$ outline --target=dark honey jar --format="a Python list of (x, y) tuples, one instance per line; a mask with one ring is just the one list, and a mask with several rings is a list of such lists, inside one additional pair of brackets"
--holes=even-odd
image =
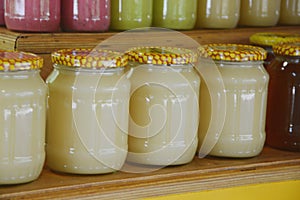
[(275, 148), (293, 151), (300, 151), (300, 43), (291, 43), (287, 44), (279, 44), (273, 46), (273, 50), (276, 56), (274, 62), (271, 63), (267, 69), (269, 73), (270, 77), (267, 110), (267, 123), (266, 128), (267, 138), (266, 140), (267, 144)]

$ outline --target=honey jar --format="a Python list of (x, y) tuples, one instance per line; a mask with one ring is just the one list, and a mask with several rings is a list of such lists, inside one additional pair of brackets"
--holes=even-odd
[[(263, 61), (266, 57), (266, 53), (264, 49), (256, 46), (236, 44), (208, 44), (199, 47), (200, 65), (206, 64), (211, 59), (214, 61), (211, 67), (217, 66), (222, 79), (226, 96), (226, 113), (223, 127), (221, 131), (218, 135), (218, 139), (209, 154), (213, 156), (243, 158), (256, 156), (262, 151), (265, 141), (265, 133), (266, 103), (267, 99), (269, 75), (263, 66)], [(208, 126), (211, 119), (211, 106), (210, 93), (204, 80), (202, 82), (200, 92), (200, 121), (198, 134), (199, 136), (199, 146), (201, 146), (204, 139), (215, 140), (216, 134), (207, 135)]]
[(45, 135), (46, 113), (46, 102), (47, 86), (39, 75), (39, 70), (43, 65), (43, 59), (32, 53), (12, 51), (6, 51), (0, 50), (0, 113), (0, 184), (17, 184), (30, 182), (36, 180), (39, 176), (43, 168), (45, 157)]
[(120, 53), (116, 52), (98, 49), (93, 50), (89, 49), (64, 49), (52, 53), (52, 59), (54, 66), (54, 70), (49, 76), (46, 81), (49, 87), (47, 129), (46, 142), (47, 160), (46, 164), (52, 170), (60, 172), (79, 174), (99, 174), (110, 173), (121, 169), (125, 161), (128, 145), (127, 141), (130, 83), (124, 74), (124, 67), (127, 62), (127, 57)]
[(300, 25), (300, 0), (281, 0), (281, 7), (279, 21), (278, 23), (281, 25)]
[(166, 28), (180, 30), (186, 30), (193, 29), (195, 25), (197, 17), (197, 1), (199, 0), (174, 0), (170, 1), (166, 0), (154, 0), (153, 3), (153, 26)]
[(300, 151), (300, 77), (300, 42), (294, 43), (278, 44), (273, 46), (273, 49), (276, 56), (274, 60), (267, 69), (270, 76), (269, 91), (267, 109), (267, 124), (266, 128), (267, 138), (266, 143), (272, 147), (292, 151)]
[(110, 29), (115, 30), (127, 30), (146, 27), (150, 27), (152, 24), (153, 0), (111, 0), (111, 20)]
[(228, 29), (235, 28), (237, 25), (239, 20), (240, 12), (240, 4), (241, 0), (198, 0), (197, 20), (197, 24), (196, 27), (199, 28), (223, 29)]
[(280, 16), (281, 0), (241, 0), (240, 17), (240, 19), (238, 23), (239, 26), (245, 26), (264, 27), (273, 26), (277, 25)]
[(127, 160), (130, 162), (149, 165), (163, 166), (185, 164), (189, 162), (194, 158), (198, 144), (197, 133), (199, 118), (199, 95), (200, 79), (194, 67), (196, 56), (191, 50), (179, 48), (167, 47), (139, 47), (128, 50), (129, 59), (132, 63), (133, 71), (130, 79), (131, 83), (130, 113), (128, 146), (128, 155)]

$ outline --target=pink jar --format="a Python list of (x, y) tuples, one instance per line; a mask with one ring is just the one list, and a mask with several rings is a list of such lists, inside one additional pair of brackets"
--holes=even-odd
[(60, 0), (5, 0), (5, 23), (8, 29), (17, 31), (34, 32), (54, 32), (59, 31), (60, 25)]
[(5, 25), (4, 16), (4, 0), (0, 0), (0, 25)]
[(110, 0), (63, 0), (61, 5), (62, 7), (62, 17), (61, 26), (63, 30), (68, 31), (96, 32), (104, 31), (108, 30), (110, 23)]

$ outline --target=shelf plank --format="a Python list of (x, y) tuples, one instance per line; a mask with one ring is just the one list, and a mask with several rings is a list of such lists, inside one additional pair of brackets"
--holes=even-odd
[[(92, 196), (97, 198), (122, 199), (148, 197), (178, 193), (217, 189), (252, 184), (290, 180), (300, 180), (300, 153), (277, 150), (266, 146), (260, 156), (244, 159), (232, 159), (226, 158), (208, 157), (201, 159), (195, 157), (193, 161), (186, 165), (167, 167), (154, 171), (146, 173), (131, 173), (122, 171), (104, 175), (75, 175), (56, 173), (45, 167), (39, 179), (33, 182), (25, 184), (9, 186), (0, 186), (0, 198), (19, 199), (25, 198), (36, 199), (59, 198), (63, 199), (72, 198), (87, 198)], [(126, 162), (126, 167), (139, 167)]]
[(232, 29), (210, 30), (203, 29), (199, 30), (184, 31), (180, 32), (171, 30), (161, 29), (153, 29), (156, 31), (132, 31), (116, 32), (94, 33), (68, 33), (64, 32), (54, 33), (26, 33), (10, 31), (4, 27), (0, 27), (0, 49), (10, 50), (14, 50), (30, 52), (37, 54), (44, 58), (44, 66), (41, 71), (41, 76), (45, 80), (52, 70), (53, 69), (50, 57), (51, 53), (59, 49), (72, 48), (96, 48), (100, 46), (104, 48), (119, 51), (123, 51), (135, 46), (147, 46), (160, 45), (190, 48), (194, 48), (200, 45), (211, 43), (232, 43), (249, 44), (249, 36), (257, 32), (277, 32), (300, 33), (300, 26), (275, 26), (277, 27), (255, 28), (240, 28)]
[[(143, 31), (110, 32), (98, 33), (68, 33), (64, 32), (54, 33), (24, 33), (9, 31), (3, 27), (0, 27), (0, 42), (5, 45), (1, 46), (2, 48), (13, 49), (23, 51), (27, 51), (40, 54), (50, 53), (58, 49), (67, 48), (93, 48), (102, 42), (114, 36), (126, 33), (126, 37), (131, 34), (133, 36), (125, 39), (124, 42), (129, 42), (136, 43), (135, 45), (146, 42), (133, 37), (137, 35), (144, 35)], [(199, 30), (184, 31), (180, 32), (168, 30), (167, 33), (176, 32), (179, 34), (183, 34), (195, 40), (200, 44), (215, 43), (243, 43), (241, 44), (249, 43), (248, 39), (250, 35), (259, 32), (277, 32), (300, 33), (300, 26), (276, 26), (278, 27), (255, 28), (238, 28), (234, 29), (208, 30), (203, 29)], [(166, 31), (161, 30), (157, 31), (153, 34), (154, 38), (158, 38), (163, 41), (169, 42), (170, 34), (162, 34)], [(151, 38), (149, 38), (149, 44), (151, 44)], [(114, 45), (121, 45), (117, 43)]]

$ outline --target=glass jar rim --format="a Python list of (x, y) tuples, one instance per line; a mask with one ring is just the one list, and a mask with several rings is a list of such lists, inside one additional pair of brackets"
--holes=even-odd
[(75, 72), (85, 72), (90, 73), (88, 72), (97, 73), (104, 73), (108, 72), (108, 73), (112, 72), (116, 72), (123, 71), (124, 69), (124, 67), (110, 67), (94, 68), (78, 67), (70, 67), (60, 64), (54, 64), (53, 67), (58, 70), (63, 70)]

